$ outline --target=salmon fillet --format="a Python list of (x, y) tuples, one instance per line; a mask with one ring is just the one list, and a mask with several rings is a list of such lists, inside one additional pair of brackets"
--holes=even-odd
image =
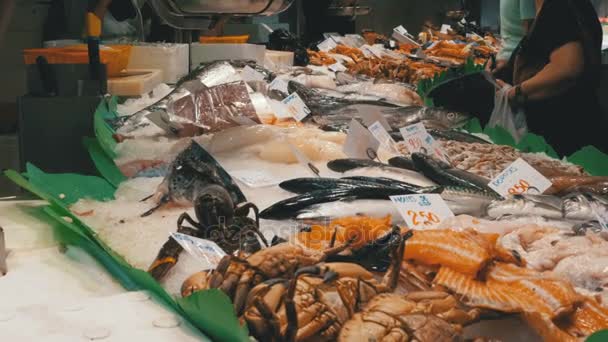
[(584, 337), (603, 329), (608, 329), (608, 310), (599, 304), (596, 300), (587, 298), (583, 304), (576, 309), (574, 313), (565, 320), (566, 324), (558, 324), (563, 330), (567, 331), (570, 335), (578, 337)]
[(507, 312), (536, 312), (547, 316), (552, 319), (572, 313), (581, 299), (569, 283), (556, 279), (544, 274), (510, 264), (497, 263), (488, 270), (486, 281), (480, 281), (443, 266), (433, 281), (437, 284), (446, 287), (462, 296), (466, 304)]
[(472, 230), (461, 231), (445, 230), (416, 230), (412, 238), (408, 239), (404, 258), (407, 260), (413, 260), (419, 263), (430, 265), (438, 265), (445, 266), (464, 274), (474, 277), (494, 258), (494, 248), (498, 234), (484, 234), (476, 232)]

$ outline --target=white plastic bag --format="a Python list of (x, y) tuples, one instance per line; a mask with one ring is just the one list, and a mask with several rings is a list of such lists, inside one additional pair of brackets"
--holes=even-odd
[(505, 129), (514, 137), (517, 143), (527, 132), (528, 130), (524, 112), (520, 109), (514, 113), (512, 108), (509, 103), (508, 94), (512, 86), (505, 86), (497, 91), (495, 97), (495, 105), (488, 123), (489, 127), (501, 126)]

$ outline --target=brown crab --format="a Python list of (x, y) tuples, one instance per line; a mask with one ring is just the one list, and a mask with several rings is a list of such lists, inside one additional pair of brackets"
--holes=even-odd
[(232, 299), (237, 315), (241, 314), (244, 307), (246, 298), (253, 287), (269, 279), (280, 278), (291, 278), (300, 267), (314, 265), (324, 260), (330, 255), (336, 254), (348, 248), (348, 243), (342, 246), (330, 248), (322, 252), (305, 249), (299, 246), (289, 243), (282, 243), (277, 245), (261, 250), (244, 259), (230, 255), (223, 258), (215, 270), (198, 272), (194, 274), (184, 281), (181, 291), (182, 296), (187, 297), (196, 291), (214, 288), (220, 289)]
[(462, 326), (473, 323), (479, 319), (480, 312), (476, 309), (467, 310), (460, 308), (457, 300), (447, 293), (436, 291), (417, 291), (406, 295), (390, 294), (382, 294), (372, 299), (361, 312), (357, 313), (345, 324), (340, 333), (338, 341), (437, 341), (453, 341), (461, 338)]
[(369, 301), (378, 294), (394, 290), (397, 284), (405, 246), (405, 242), (412, 234), (407, 232), (392, 253), (392, 263), (383, 280), (379, 281), (366, 269), (354, 263), (328, 263), (299, 269), (292, 279), (273, 279), (259, 285), (252, 290), (247, 300), (247, 305), (243, 316), (253, 336), (260, 340), (269, 341), (328, 341), (335, 340), (344, 324)]

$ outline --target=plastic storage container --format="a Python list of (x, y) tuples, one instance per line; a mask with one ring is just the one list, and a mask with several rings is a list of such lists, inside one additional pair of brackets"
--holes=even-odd
[[(47, 60), (49, 64), (89, 64), (88, 50), (86, 45), (82, 44), (66, 47), (57, 48), (27, 49), (24, 50), (24, 60), (26, 65), (36, 64), (36, 60), (38, 56), (44, 56)], [(125, 69), (128, 65), (131, 48), (129, 45), (114, 45), (110, 46), (100, 46), (100, 57), (101, 63), (106, 65), (107, 73), (109, 77), (119, 75), (121, 71)]]
[(246, 44), (250, 37), (247, 33), (246, 35), (228, 36), (200, 36), (199, 41), (202, 44)]

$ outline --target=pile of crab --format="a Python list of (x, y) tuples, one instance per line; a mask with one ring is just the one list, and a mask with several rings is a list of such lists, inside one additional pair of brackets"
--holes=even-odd
[[(408, 240), (414, 233), (389, 226), (379, 238), (364, 243), (356, 236), (346, 237), (336, 228), (322, 251), (308, 248), (300, 242), (274, 239), (271, 246), (253, 252), (250, 247), (236, 250), (222, 259), (215, 270), (198, 272), (186, 279), (182, 287), (182, 296), (186, 297), (197, 291), (209, 289), (220, 289), (232, 299), (236, 314), (246, 323), (252, 336), (261, 341), (365, 341), (380, 340), (403, 341), (452, 341), (461, 339), (463, 327), (479, 320), (482, 315), (482, 310), (468, 308), (447, 292), (403, 287), (402, 264)], [(158, 276), (159, 263), (149, 269), (152, 274)], [(256, 223), (252, 220), (247, 232), (255, 231)], [(204, 223), (192, 221), (197, 227), (204, 229)]]

